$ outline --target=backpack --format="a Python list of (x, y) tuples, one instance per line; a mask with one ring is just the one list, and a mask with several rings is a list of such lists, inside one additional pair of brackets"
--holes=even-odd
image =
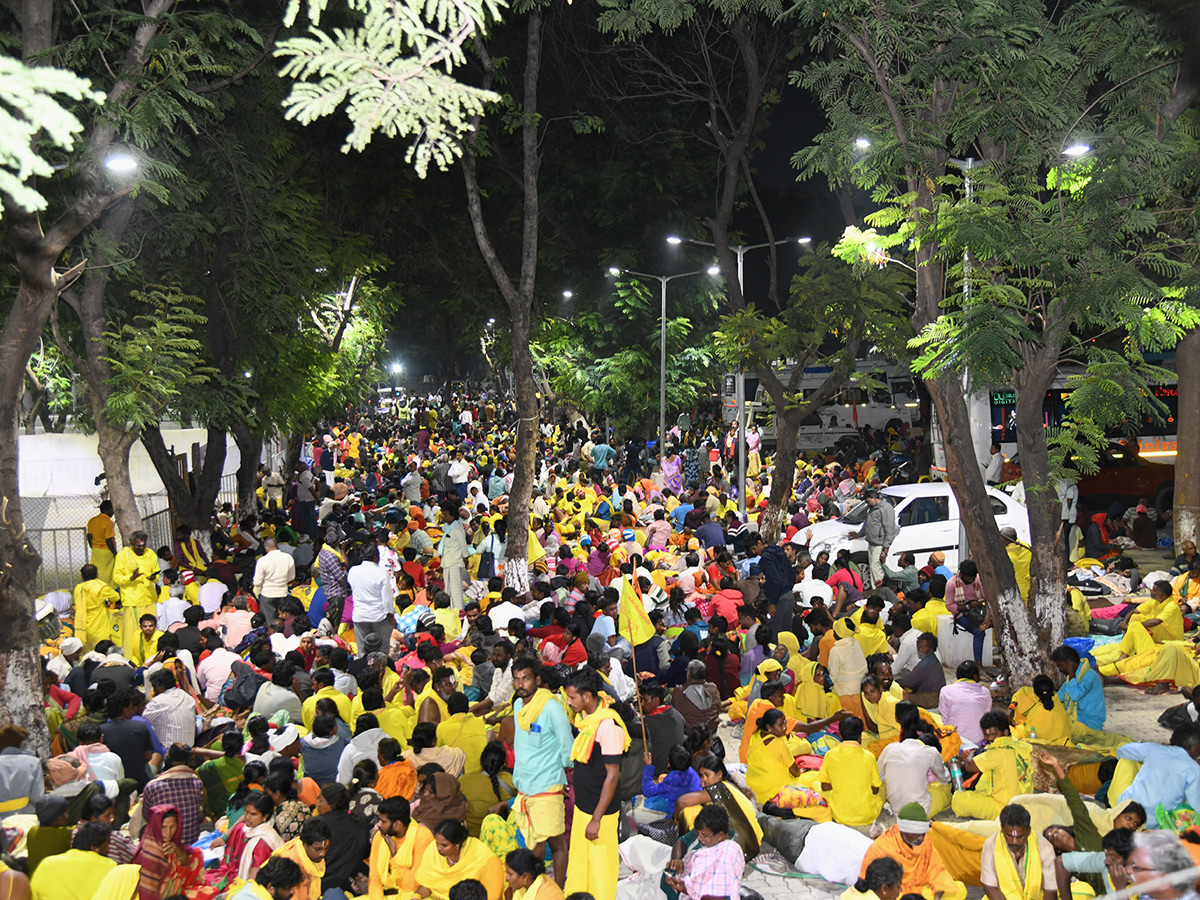
[(220, 693), (218, 703), (233, 710), (247, 710), (252, 708), (259, 688), (267, 681), (265, 677), (255, 672), (249, 664), (239, 660), (232, 664), (230, 675)]

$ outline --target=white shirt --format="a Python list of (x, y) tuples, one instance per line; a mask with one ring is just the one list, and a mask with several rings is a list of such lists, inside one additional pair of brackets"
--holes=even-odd
[(98, 753), (88, 752), (88, 765), (92, 770), (97, 780), (118, 781), (125, 777), (125, 773), (123, 763), (118, 755), (110, 751), (105, 751)]
[(194, 746), (196, 737), (196, 705), (191, 696), (176, 686), (154, 696), (148, 702), (142, 715), (150, 723), (163, 746), (170, 747), (174, 742)]
[(888, 805), (894, 812), (910, 802), (918, 802), (929, 814), (932, 803), (927, 775), (931, 772), (939, 782), (946, 783), (950, 781), (950, 774), (938, 751), (918, 740), (911, 738), (886, 746), (878, 759), (880, 777), (886, 788)]
[(219, 609), (221, 600), (228, 589), (224, 583), (216, 579), (212, 579), (199, 587), (198, 596), (199, 605), (207, 613), (211, 615)]
[(380, 728), (373, 728), (354, 736), (350, 743), (344, 748), (338, 764), (337, 781), (345, 785), (349, 785), (353, 777), (354, 766), (363, 759), (369, 759), (376, 763), (378, 752), (378, 745), (383, 739), (388, 737), (387, 733)]
[(985, 467), (985, 481), (992, 482), (999, 482), (1001, 475), (1003, 463), (1003, 457), (1001, 453), (994, 453), (990, 457)]
[(468, 426), (473, 425), (473, 415), (470, 409), (464, 409), (459, 416), (459, 420), (460, 424)]
[(353, 621), (364, 623), (382, 622), (396, 612), (394, 600), (396, 591), (395, 579), (375, 562), (365, 561), (349, 569), (347, 577), (353, 598)]
[(192, 605), (181, 598), (172, 597), (166, 601), (160, 602), (157, 607), (158, 624), (157, 626), (160, 631), (167, 631), (171, 625), (185, 622), (183, 612)]
[(1063, 521), (1074, 521), (1077, 514), (1077, 503), (1079, 494), (1077, 485), (1068, 479), (1063, 478), (1056, 483), (1056, 492), (1061, 505), (1060, 516)]
[(493, 605), (487, 613), (495, 629), (507, 629), (512, 619), (526, 620), (523, 608), (510, 602), (500, 602)]
[(311, 502), (316, 500), (316, 496), (314, 492), (314, 475), (310, 469), (307, 469), (297, 477), (297, 488), (296, 499), (301, 502)]
[(450, 463), (447, 474), (454, 484), (464, 484), (468, 482), (471, 469), (470, 465), (464, 460), (455, 460)]
[(916, 645), (921, 633), (915, 628), (910, 627), (900, 640), (892, 665), (894, 676), (899, 677), (908, 673), (919, 660)]
[(398, 554), (391, 547), (384, 545), (378, 545), (379, 559), (379, 565), (390, 574), (394, 577), (398, 575), (401, 570), (401, 563)]
[(253, 586), (256, 596), (264, 596), (270, 598), (280, 598), (288, 595), (290, 582), (295, 579), (295, 563), (290, 555), (277, 549), (268, 552), (256, 562), (253, 580)]
[(420, 487), (423, 480), (423, 477), (419, 471), (414, 470), (405, 475), (401, 481), (401, 487), (406, 499), (411, 503), (420, 503), (421, 497)]

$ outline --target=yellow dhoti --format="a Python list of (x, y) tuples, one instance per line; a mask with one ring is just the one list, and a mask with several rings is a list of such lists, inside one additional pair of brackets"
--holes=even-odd
[(97, 567), (99, 579), (111, 585), (113, 581), (113, 571), (115, 560), (115, 554), (107, 546), (100, 548), (92, 548), (89, 562)]

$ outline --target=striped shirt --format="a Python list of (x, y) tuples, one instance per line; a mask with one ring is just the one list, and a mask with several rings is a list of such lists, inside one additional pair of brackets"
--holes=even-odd
[(192, 697), (180, 688), (175, 687), (156, 695), (147, 703), (143, 715), (151, 725), (162, 744), (168, 749), (174, 742), (193, 746), (196, 738), (196, 704)]

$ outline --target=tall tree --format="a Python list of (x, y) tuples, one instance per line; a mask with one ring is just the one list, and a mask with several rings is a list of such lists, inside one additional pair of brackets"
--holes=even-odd
[[(1061, 172), (1062, 153), (1077, 133), (1102, 133), (1110, 122), (1115, 134), (1138, 120), (1131, 112), (1140, 103), (1160, 110), (1170, 97), (1171, 46), (1162, 22), (1133, 8), (1103, 0), (1050, 10), (1038, 4), (940, 3), (935, 10), (888, 3), (866, 18), (850, 0), (842, 5), (807, 4), (802, 9), (821, 55), (795, 76), (821, 99), (830, 126), (811, 150), (797, 156), (807, 175), (825, 171), (838, 159), (884, 208), (867, 221), (897, 230), (873, 245), (851, 240), (870, 262), (887, 262), (889, 246), (915, 246), (916, 327), (929, 330), (929, 388), (945, 438), (947, 465), (971, 547), (984, 579), (1006, 666), (1019, 684), (1048, 666), (1047, 654), (1062, 638), (1064, 615), (1061, 568), (1052, 551), (1057, 523), (1048, 455), (1041, 428), (1026, 427), (1020, 456), (1030, 492), (1035, 588), (1028, 610), (1018, 595), (1011, 566), (995, 527), (973, 443), (959, 372), (971, 348), (977, 361), (1012, 369), (1026, 420), (1039, 421), (1045, 389), (1075, 329), (1096, 324), (1085, 310), (1088, 290), (1104, 291), (1105, 312), (1131, 324), (1139, 290), (1154, 290), (1136, 266), (1153, 267), (1153, 257), (1129, 260), (1125, 249), (1112, 245), (1135, 238), (1147, 222), (1145, 203), (1136, 203), (1106, 247), (1099, 207), (1114, 203), (1118, 179), (1093, 186), (1095, 207), (1075, 209), (1069, 192), (1045, 174)], [(987, 160), (987, 172), (975, 172), (983, 190), (978, 201), (945, 191), (964, 187), (954, 155)], [(956, 274), (971, 287), (971, 298), (958, 316), (941, 317), (948, 300), (944, 279)], [(1096, 272), (1095, 253), (1115, 266), (1124, 257), (1131, 266)], [(1124, 158), (1111, 172), (1134, 161), (1126, 149), (1105, 151)], [(866, 137), (871, 149), (856, 156), (853, 146)], [(959, 261), (965, 248), (971, 253), (969, 271)], [(1102, 101), (1116, 109), (1106, 121)], [(1091, 92), (1108, 90), (1099, 102)]]

